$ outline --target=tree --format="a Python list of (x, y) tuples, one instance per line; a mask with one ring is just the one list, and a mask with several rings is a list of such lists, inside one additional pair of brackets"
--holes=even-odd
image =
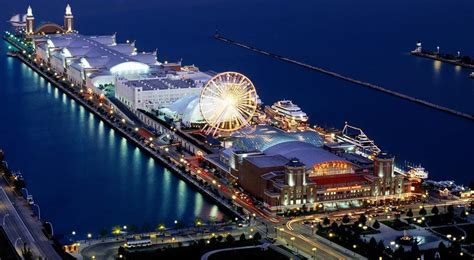
[(405, 251), (403, 246), (400, 246), (396, 249), (398, 250), (395, 250), (394, 254), (397, 259), (403, 259), (403, 254), (404, 256)]
[(164, 223), (162, 222), (161, 222), (156, 226), (155, 231), (164, 231), (166, 228)]
[(203, 247), (206, 245), (206, 241), (202, 238), (198, 241), (198, 246)]
[(445, 253), (447, 249), (444, 243), (442, 242), (440, 242), (438, 246), (438, 250), (440, 254), (444, 254), (444, 251)]
[(224, 239), (222, 235), (218, 235), (220, 236), (217, 236), (217, 240), (218, 242), (222, 242), (223, 238)]
[(235, 240), (235, 238), (230, 234), (229, 233), (226, 237), (226, 242), (229, 243), (233, 243)]
[(420, 252), (418, 245), (415, 243), (414, 243), (411, 248), (411, 254), (414, 259), (415, 259), (419, 256)]
[(406, 214), (407, 217), (413, 217), (413, 214), (412, 209), (409, 209)]
[(254, 240), (257, 241), (261, 240), (262, 238), (261, 234), (258, 232), (257, 231), (254, 235)]
[(331, 225), (331, 227), (334, 231), (335, 230), (338, 228), (338, 225), (335, 220)]
[(372, 237), (369, 241), (369, 246), (372, 250), (373, 249), (377, 247), (377, 243), (374, 237)]
[(214, 244), (212, 245), (217, 244), (217, 240), (215, 236), (213, 236), (212, 238), (211, 236), (210, 243), (210, 244)]
[(103, 228), (102, 228), (99, 233), (99, 234), (102, 239), (106, 237), (108, 233), (107, 229)]
[(381, 252), (383, 252), (385, 248), (385, 246), (383, 240), (379, 240), (378, 244), (377, 245), (377, 249)]
[(244, 233), (242, 233), (239, 238), (240, 241), (245, 241), (246, 239), (246, 237)]
[(323, 228), (323, 227), (320, 222), (319, 224), (318, 222), (317, 226), (317, 230), (322, 230)]
[(454, 209), (453, 205), (449, 205), (447, 208), (447, 212), (449, 216), (453, 217), (454, 215)]
[(431, 211), (432, 214), (437, 215), (439, 214), (439, 210), (437, 206), (434, 206)]
[(378, 220), (374, 220), (376, 221), (374, 222), (372, 227), (375, 229), (379, 229), (380, 227), (380, 222), (379, 224)]
[(342, 219), (342, 221), (345, 225), (346, 224), (350, 222), (350, 218), (348, 214), (345, 214)]
[(26, 246), (26, 244), (25, 242), (22, 250), (22, 255), (24, 259), (28, 260), (33, 259), (33, 255), (31, 249)]
[(427, 212), (425, 208), (423, 207), (422, 207), (419, 212), (419, 215), (424, 216), (428, 213)]
[(330, 223), (330, 221), (328, 217), (325, 217), (323, 220), (323, 225), (328, 226)]
[(366, 218), (365, 214), (361, 214), (358, 221), (360, 221), (358, 222), (362, 224), (365, 225), (367, 221), (367, 216)]
[(195, 226), (198, 227), (202, 225), (203, 223), (202, 219), (198, 217), (196, 217), (194, 221)]
[(466, 216), (466, 213), (465, 209), (461, 209), (463, 210), (460, 212), (460, 217), (462, 218), (466, 218), (467, 214)]

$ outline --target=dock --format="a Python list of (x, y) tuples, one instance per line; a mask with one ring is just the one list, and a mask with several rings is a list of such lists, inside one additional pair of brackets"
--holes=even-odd
[[(247, 219), (241, 213), (224, 199), (213, 193), (204, 186), (200, 184), (200, 182), (194, 179), (192, 176), (173, 164), (170, 160), (147, 146), (129, 133), (110, 118), (98, 111), (93, 105), (89, 103), (71, 89), (67, 87), (60, 81), (49, 75), (25, 57), (25, 55), (20, 52), (8, 52), (7, 55), (18, 59), (25, 64), (42, 77), (48, 81), (54, 86), (88, 110), (90, 112), (99, 118), (107, 125), (116, 131), (122, 136), (130, 141), (148, 155), (160, 163), (183, 180), (189, 184), (196, 190), (220, 206), (220, 208), (242, 220)], [(15, 44), (7, 39), (5, 40), (20, 49), (18, 45)]]
[(345, 81), (377, 91), (386, 94), (426, 107), (453, 115), (467, 120), (474, 121), (474, 115), (462, 112), (446, 107), (415, 97), (385, 88), (371, 83), (359, 80), (319, 67), (315, 66), (299, 61), (258, 48), (227, 38), (217, 33), (215, 33), (214, 38), (225, 43), (237, 46), (251, 51), (260, 54), (282, 61), (292, 64), (314, 71), (339, 79)]

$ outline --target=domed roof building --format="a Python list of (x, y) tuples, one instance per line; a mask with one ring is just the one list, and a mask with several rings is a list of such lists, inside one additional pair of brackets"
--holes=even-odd
[(195, 94), (196, 95), (189, 95), (181, 98), (176, 101), (167, 107), (159, 110), (159, 111), (167, 116), (172, 118), (177, 121), (181, 121), (184, 127), (188, 127), (205, 124), (205, 121), (200, 111), (199, 102), (199, 95)]

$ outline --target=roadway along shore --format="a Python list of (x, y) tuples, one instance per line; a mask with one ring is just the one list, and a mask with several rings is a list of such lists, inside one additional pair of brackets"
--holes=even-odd
[(43, 259), (48, 259), (52, 260), (61, 259), (59, 255), (54, 249), (52, 241), (48, 239), (43, 232), (42, 223), (37, 218), (33, 216), (30, 208), (26, 201), (18, 196), (13, 189), (13, 188), (8, 185), (4, 178), (0, 178), (0, 205), (5, 205), (0, 208), (1, 223), (9, 239), (17, 251), (19, 255), (22, 255), (23, 244), (30, 249), (32, 254), (35, 259), (40, 257)]

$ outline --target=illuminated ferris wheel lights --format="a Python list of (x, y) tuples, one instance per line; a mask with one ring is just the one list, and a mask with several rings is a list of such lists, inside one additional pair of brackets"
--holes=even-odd
[(255, 88), (249, 79), (240, 73), (232, 72), (226, 72), (214, 76), (206, 85), (201, 92), (200, 103), (201, 112), (207, 123), (206, 132), (216, 134), (219, 132), (229, 132), (237, 130), (248, 124), (252, 117), (256, 109), (256, 105), (257, 101)]

